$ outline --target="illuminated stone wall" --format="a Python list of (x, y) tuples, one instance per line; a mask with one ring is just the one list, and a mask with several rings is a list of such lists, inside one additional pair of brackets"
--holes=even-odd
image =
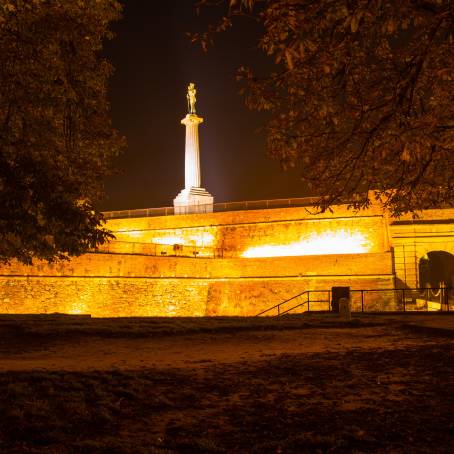
[[(308, 290), (327, 290), (334, 286), (344, 285), (356, 289), (392, 289), (396, 274), (399, 279), (404, 275), (399, 260), (399, 248), (405, 249), (407, 283), (411, 285), (409, 262), (417, 263), (420, 257), (430, 250), (454, 251), (454, 210), (435, 210), (425, 213), (417, 222), (406, 218), (389, 222), (375, 207), (356, 216), (344, 207), (336, 207), (334, 212), (313, 216), (304, 208), (292, 208), (111, 220), (107, 226), (117, 234), (117, 241), (108, 246), (111, 253), (93, 253), (56, 265), (38, 263), (31, 267), (16, 264), (0, 267), (0, 313), (89, 313), (95, 316), (150, 316), (253, 315), (298, 293)], [(392, 293), (380, 292), (365, 292), (365, 309), (396, 308)], [(198, 258), (172, 257), (173, 244), (181, 244), (186, 248), (195, 248), (199, 253)], [(354, 310), (360, 310), (359, 292), (353, 294)], [(223, 258), (206, 258), (214, 251), (223, 250)], [(311, 305), (311, 309), (327, 309), (326, 302)], [(262, 253), (291, 256), (261, 258)], [(321, 255), (303, 255), (320, 251)]]
[(0, 313), (89, 313), (93, 316), (152, 316), (253, 315), (304, 290), (327, 289), (334, 285), (347, 285), (357, 288), (388, 288), (393, 285), (390, 253), (370, 254), (327, 255), (316, 260), (312, 256), (295, 257), (244, 259), (239, 258), (225, 259), (182, 258), (102, 254), (88, 254), (56, 267), (42, 264), (31, 267), (15, 264), (1, 269), (0, 286)]
[(152, 244), (169, 245), (178, 244), (200, 248), (200, 255), (210, 255), (212, 250), (221, 251), (226, 258), (238, 256), (251, 257), (359, 253), (381, 252), (389, 250), (389, 242), (387, 236), (386, 220), (381, 214), (372, 210), (359, 216), (355, 216), (343, 206), (335, 208), (334, 212), (315, 215), (311, 215), (306, 208), (286, 208), (263, 210), (217, 213), (198, 215), (156, 217), (109, 220), (107, 226), (116, 235), (118, 242), (111, 246), (117, 252), (126, 252), (131, 243), (136, 243), (135, 250), (139, 251), (142, 243), (145, 252)]

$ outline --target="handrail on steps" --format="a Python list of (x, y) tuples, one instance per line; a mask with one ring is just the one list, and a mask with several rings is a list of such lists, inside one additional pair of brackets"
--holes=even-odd
[(307, 291), (305, 291), (294, 296), (282, 302), (263, 311), (258, 314), (255, 315), (258, 316), (259, 316), (264, 314), (276, 308), (278, 308), (278, 315), (280, 315), (280, 306), (304, 294), (308, 294), (310, 292), (306, 290)]
[(277, 315), (278, 317), (284, 315), (297, 308), (306, 304), (308, 305), (308, 311), (309, 309), (309, 302), (310, 304), (309, 298), (306, 302), (305, 300), (304, 302), (292, 307), (293, 308), (288, 309), (285, 311)]
[[(277, 308), (277, 316), (283, 315), (303, 305), (307, 304), (309, 310), (310, 302), (325, 302), (330, 300), (330, 296), (331, 290), (306, 290), (288, 299), (265, 310), (255, 316), (259, 316), (269, 312)], [(308, 298), (303, 302), (291, 307), (283, 312), (281, 312), (281, 306), (295, 299), (306, 294)], [(310, 300), (310, 293), (328, 293), (328, 300)]]

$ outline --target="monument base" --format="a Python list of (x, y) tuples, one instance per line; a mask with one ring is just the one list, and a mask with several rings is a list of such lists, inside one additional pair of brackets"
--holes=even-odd
[(174, 214), (210, 213), (213, 212), (213, 196), (203, 188), (193, 187), (189, 189), (183, 189), (174, 200)]

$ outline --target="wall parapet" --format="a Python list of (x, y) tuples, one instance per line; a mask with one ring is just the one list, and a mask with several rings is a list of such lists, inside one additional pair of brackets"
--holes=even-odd
[[(325, 198), (321, 197), (306, 197), (302, 198), (272, 199), (248, 201), (228, 202), (219, 202), (212, 204), (207, 204), (204, 210), (205, 205), (187, 206), (189, 214), (193, 208), (198, 210), (191, 212), (204, 213), (251, 210), (275, 208), (294, 207), (303, 207), (313, 206)], [(116, 219), (136, 217), (145, 217), (164, 216), (181, 215), (184, 213), (176, 213), (173, 207), (161, 207), (157, 208), (151, 208), (127, 210), (107, 211), (102, 213), (106, 219)]]

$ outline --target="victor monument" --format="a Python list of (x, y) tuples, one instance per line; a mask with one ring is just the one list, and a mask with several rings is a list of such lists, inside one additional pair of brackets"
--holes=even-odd
[(206, 191), (201, 185), (200, 156), (198, 132), (198, 125), (203, 122), (203, 118), (199, 117), (196, 113), (196, 91), (194, 83), (190, 83), (188, 87), (187, 97), (188, 103), (188, 112), (182, 121), (180, 122), (186, 126), (185, 153), (185, 187), (177, 196), (174, 200), (174, 204), (175, 214), (181, 214), (213, 212), (213, 196)]

